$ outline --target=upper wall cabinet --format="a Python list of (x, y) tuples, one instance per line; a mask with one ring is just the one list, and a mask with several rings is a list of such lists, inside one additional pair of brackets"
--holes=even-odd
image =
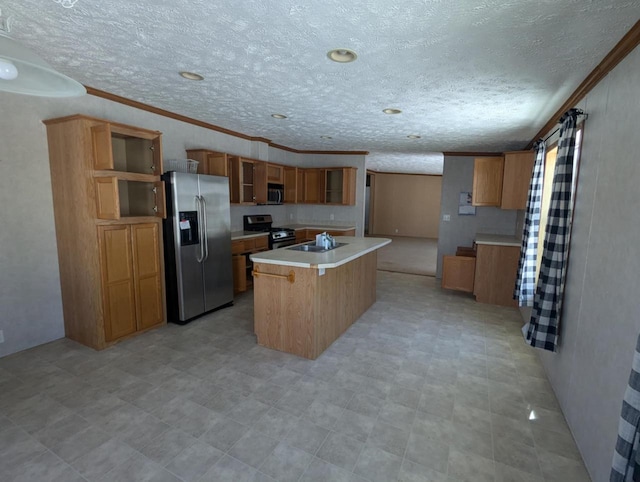
[(265, 204), (267, 200), (266, 162), (248, 159), (237, 156), (229, 156), (230, 198), (231, 203), (250, 204)]
[(93, 169), (98, 170), (109, 170), (124, 172), (154, 175), (162, 173), (161, 133), (135, 128), (106, 122), (97, 124), (91, 127), (91, 132), (93, 148)]
[(528, 189), (534, 162), (534, 155), (532, 151), (516, 151), (505, 153), (504, 157), (478, 157), (474, 161), (473, 196), (473, 206), (493, 206), (505, 209), (526, 209)]
[(298, 179), (298, 168), (294, 167), (287, 167), (289, 166), (283, 168), (284, 200), (285, 203), (297, 203)]
[(228, 176), (229, 182), (230, 202), (236, 204), (267, 204), (268, 184), (284, 185), (284, 203), (355, 205), (357, 168), (351, 167), (319, 168), (301, 168), (262, 161), (205, 149), (186, 149), (187, 158), (198, 161), (198, 174)]
[(504, 170), (502, 188), (501, 209), (526, 209), (529, 186), (533, 169), (535, 156), (533, 151), (517, 151), (515, 152), (506, 152), (504, 159)]
[(474, 170), (472, 200), (473, 206), (500, 206), (502, 194), (502, 188), (504, 161), (504, 157), (480, 157), (474, 159)]
[(303, 170), (304, 172), (304, 202), (313, 204), (324, 203), (325, 169), (308, 168)]
[(268, 163), (266, 168), (267, 170), (267, 182), (277, 184), (284, 184), (284, 166), (275, 164)]
[(332, 168), (326, 169), (325, 184), (325, 203), (330, 204), (355, 205), (356, 177), (357, 168)]
[(198, 161), (198, 174), (215, 175), (229, 177), (229, 164), (228, 155), (225, 153), (202, 149), (190, 149), (186, 151), (188, 159)]

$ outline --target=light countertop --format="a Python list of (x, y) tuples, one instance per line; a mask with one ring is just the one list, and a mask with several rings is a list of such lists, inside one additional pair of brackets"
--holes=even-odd
[(336, 240), (341, 243), (346, 243), (345, 245), (323, 253), (317, 253), (297, 251), (284, 248), (252, 254), (250, 259), (255, 263), (260, 263), (307, 268), (334, 268), (340, 266), (366, 254), (376, 250), (390, 243), (391, 239), (381, 238), (342, 236)]
[(319, 229), (325, 231), (347, 231), (352, 229), (356, 229), (356, 225), (333, 225), (311, 224), (303, 224), (301, 223), (297, 224), (292, 224), (277, 225), (280, 227), (292, 229), (296, 230), (309, 229)]
[(267, 236), (268, 234), (267, 232), (243, 231), (233, 231), (235, 232), (231, 232), (231, 239), (232, 241), (237, 240), (253, 238), (255, 238), (263, 236)]
[(487, 234), (477, 233), (475, 237), (475, 243), (478, 244), (492, 245), (509, 246), (514, 246), (521, 247), (521, 241), (520, 237), (505, 235)]

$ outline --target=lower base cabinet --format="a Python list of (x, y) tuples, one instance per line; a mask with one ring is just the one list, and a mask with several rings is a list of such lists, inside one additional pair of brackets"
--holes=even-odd
[(246, 267), (246, 258), (244, 254), (239, 254), (237, 255), (233, 255), (232, 260), (233, 271), (234, 289), (234, 293), (244, 292), (247, 290)]
[(511, 246), (479, 244), (477, 250), (474, 288), (473, 292), (478, 302), (505, 306), (516, 307), (517, 303), (513, 298), (516, 277), (520, 253), (520, 248), (516, 246)]
[(234, 292), (235, 294), (247, 291), (253, 285), (252, 270), (252, 263), (249, 257), (250, 254), (268, 250), (268, 235), (266, 234), (261, 236), (243, 239), (237, 239), (232, 241), (232, 261)]
[(475, 256), (443, 256), (442, 284), (442, 288), (472, 293), (473, 292), (475, 275), (476, 260)]
[(160, 255), (160, 232), (158, 223), (145, 223), (141, 224), (125, 224), (98, 226), (98, 236), (100, 253), (105, 341), (113, 341), (136, 332), (159, 325), (164, 319), (164, 304)]

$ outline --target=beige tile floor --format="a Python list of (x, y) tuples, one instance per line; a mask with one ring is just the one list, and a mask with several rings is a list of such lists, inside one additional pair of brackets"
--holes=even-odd
[(478, 304), (462, 294), (442, 292), (433, 278), (379, 271), (377, 303), (315, 362), (257, 346), (252, 332), (252, 293), (240, 297), (234, 307), (212, 314), (185, 326), (169, 325), (98, 353), (65, 339), (0, 359), (0, 480), (5, 481), (367, 481), (528, 482), (589, 480), (560, 409), (533, 350), (522, 342), (516, 310)]

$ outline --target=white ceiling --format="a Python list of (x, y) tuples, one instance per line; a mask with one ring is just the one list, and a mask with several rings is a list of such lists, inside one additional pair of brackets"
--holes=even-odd
[[(640, 17), (640, 0), (394, 0), (266, 0), (186, 1), (154, 0), (78, 0), (73, 8), (65, 8), (54, 0), (0, 1), (2, 13), (13, 17), (12, 37), (32, 49), (60, 71), (89, 86), (253, 136), (265, 137), (276, 143), (303, 150), (371, 150), (368, 168), (398, 172), (441, 173), (441, 157), (429, 153), (447, 151), (503, 151), (523, 148), (580, 83)], [(359, 58), (352, 64), (339, 64), (327, 60), (326, 52), (339, 46), (355, 50)], [(177, 75), (180, 70), (196, 71), (206, 78), (200, 82), (186, 81)], [(403, 109), (400, 115), (385, 115), (381, 110), (388, 107)], [(272, 112), (288, 115), (286, 120), (273, 119)], [(421, 139), (407, 139), (409, 134), (420, 135)]]

